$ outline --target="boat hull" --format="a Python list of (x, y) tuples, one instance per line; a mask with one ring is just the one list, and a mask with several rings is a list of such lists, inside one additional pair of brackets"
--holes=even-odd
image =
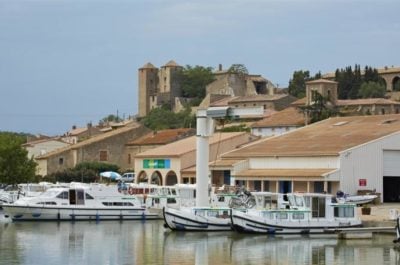
[(241, 212), (234, 211), (231, 216), (232, 229), (238, 232), (243, 233), (251, 233), (274, 234), (313, 234), (332, 233), (332, 229), (338, 229), (345, 228), (358, 227), (362, 226), (360, 221), (355, 220), (353, 221), (347, 221), (342, 223), (338, 221), (333, 222), (325, 221), (312, 221), (298, 222), (272, 221), (262, 218), (258, 216), (251, 215)]
[(163, 216), (165, 224), (163, 225), (167, 228), (178, 231), (230, 231), (231, 227), (230, 218), (215, 218), (200, 216), (194, 214), (188, 210), (168, 208), (163, 208)]
[(48, 206), (45, 207), (41, 206), (36, 207), (34, 206), (8, 205), (6, 203), (3, 207), (4, 214), (14, 221), (82, 221), (93, 220), (97, 221), (104, 220), (145, 220), (160, 219), (159, 215), (155, 213), (149, 213), (146, 209), (140, 208), (111, 208), (103, 209), (105, 208), (75, 207), (60, 207), (56, 206), (52, 207)]

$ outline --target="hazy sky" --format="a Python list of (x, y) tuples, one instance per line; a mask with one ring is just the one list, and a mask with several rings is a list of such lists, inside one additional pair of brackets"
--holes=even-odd
[(109, 114), (132, 115), (137, 113), (137, 69), (149, 61), (158, 67), (172, 59), (182, 65), (198, 65), (216, 67), (220, 62), (225, 68), (237, 62), (246, 65), (250, 73), (260, 74), (282, 87), (287, 86), (294, 70), (309, 70), (311, 74), (328, 72), (354, 64), (367, 65), (378, 68), (385, 66), (400, 66), (400, 0), (357, 1), (345, 0), (286, 0), (269, 1), (201, 0), (195, 1), (181, 0), (129, 0), (0, 0), (0, 131), (8, 131), (40, 133), (52, 135), (65, 133), (73, 125), (84, 126), (89, 122), (96, 123)]

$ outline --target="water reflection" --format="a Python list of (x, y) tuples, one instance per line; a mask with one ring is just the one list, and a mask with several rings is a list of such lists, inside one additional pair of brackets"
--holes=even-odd
[(48, 222), (36, 223), (0, 223), (0, 264), (199, 264), (203, 265), (220, 264), (392, 264), (399, 264), (399, 252), (393, 250), (392, 235), (382, 235), (370, 240), (354, 240), (342, 241), (332, 237), (320, 236), (304, 237), (300, 236), (274, 237), (247, 235), (242, 235), (230, 232), (203, 233), (199, 232), (187, 233), (175, 233), (164, 229), (161, 221), (139, 222), (141, 221), (117, 222), (112, 221), (97, 223), (93, 222), (59, 223)]

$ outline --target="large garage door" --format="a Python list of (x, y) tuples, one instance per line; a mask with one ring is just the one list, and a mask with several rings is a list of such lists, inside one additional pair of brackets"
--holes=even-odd
[(383, 198), (384, 202), (400, 202), (400, 151), (388, 150), (383, 152), (383, 185)]

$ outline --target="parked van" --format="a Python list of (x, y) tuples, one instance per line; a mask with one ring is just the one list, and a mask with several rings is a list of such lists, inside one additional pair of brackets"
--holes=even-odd
[(134, 182), (135, 178), (135, 173), (133, 172), (126, 172), (128, 173), (124, 173), (122, 176), (121, 181), (128, 182)]

